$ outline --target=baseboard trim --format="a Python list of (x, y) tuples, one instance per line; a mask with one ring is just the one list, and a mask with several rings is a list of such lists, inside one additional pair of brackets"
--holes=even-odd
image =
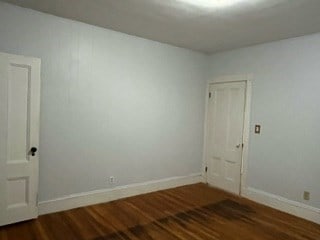
[(110, 189), (104, 189), (87, 192), (66, 196), (59, 198), (51, 200), (39, 202), (38, 209), (40, 215), (67, 210), (75, 208), (107, 202), (119, 199), (142, 194), (173, 188), (181, 186), (204, 182), (204, 179), (201, 173), (193, 174), (192, 175), (175, 177), (152, 181), (141, 183), (122, 186)]
[(242, 192), (242, 196), (254, 201), (268, 206), (276, 209), (308, 220), (316, 223), (320, 225), (320, 209), (307, 205), (302, 203), (287, 199), (283, 197), (269, 193), (253, 188), (249, 187)]

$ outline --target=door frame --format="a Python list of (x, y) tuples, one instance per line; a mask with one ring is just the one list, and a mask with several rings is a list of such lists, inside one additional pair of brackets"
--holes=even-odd
[(207, 164), (207, 129), (208, 121), (209, 93), (210, 85), (218, 83), (246, 82), (245, 99), (244, 122), (243, 131), (243, 142), (244, 146), (242, 149), (242, 154), (240, 176), (240, 196), (244, 196), (242, 195), (245, 194), (247, 186), (248, 157), (249, 146), (250, 126), (251, 106), (252, 92), (252, 88), (253, 74), (244, 74), (242, 75), (229, 75), (221, 76), (207, 82), (206, 91), (205, 109), (204, 130), (204, 135), (203, 158), (203, 172), (204, 182), (208, 184), (207, 178), (207, 174), (206, 170)]

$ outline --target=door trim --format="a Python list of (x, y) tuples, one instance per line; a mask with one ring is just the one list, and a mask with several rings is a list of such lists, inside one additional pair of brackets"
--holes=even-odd
[(207, 82), (206, 91), (205, 109), (204, 132), (203, 160), (203, 174), (205, 183), (207, 183), (207, 174), (206, 170), (207, 162), (207, 130), (208, 118), (207, 120), (208, 115), (209, 89), (211, 84), (220, 83), (242, 82), (246, 82), (245, 101), (244, 119), (243, 134), (243, 142), (244, 146), (242, 150), (242, 155), (240, 177), (240, 196), (243, 196), (247, 188), (247, 180), (248, 158), (249, 145), (250, 125), (251, 104), (252, 92), (252, 88), (253, 74), (245, 74), (243, 75), (229, 75), (221, 76)]

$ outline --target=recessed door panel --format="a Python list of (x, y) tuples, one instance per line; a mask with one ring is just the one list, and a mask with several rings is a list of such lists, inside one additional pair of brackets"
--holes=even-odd
[(8, 158), (8, 163), (13, 162), (22, 162), (28, 160), (27, 154), (29, 147), (29, 138), (28, 133), (29, 129), (28, 124), (29, 126), (29, 111), (28, 107), (29, 103), (29, 93), (30, 75), (30, 71), (29, 67), (12, 64), (10, 64), (9, 68), (9, 72), (10, 80), (8, 83), (8, 151), (9, 149)]
[(17, 178), (7, 179), (7, 209), (21, 207), (25, 207), (27, 206), (29, 201), (28, 190), (29, 183), (28, 181), (28, 177), (19, 177), (21, 178)]

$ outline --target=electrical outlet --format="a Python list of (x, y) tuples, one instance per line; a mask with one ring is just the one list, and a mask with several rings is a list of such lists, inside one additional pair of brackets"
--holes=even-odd
[(115, 180), (114, 176), (110, 176), (109, 181), (112, 185), (113, 184)]
[(304, 200), (309, 201), (310, 199), (310, 192), (306, 191), (304, 191), (303, 198)]
[(255, 134), (260, 134), (261, 132), (261, 125), (255, 125)]

